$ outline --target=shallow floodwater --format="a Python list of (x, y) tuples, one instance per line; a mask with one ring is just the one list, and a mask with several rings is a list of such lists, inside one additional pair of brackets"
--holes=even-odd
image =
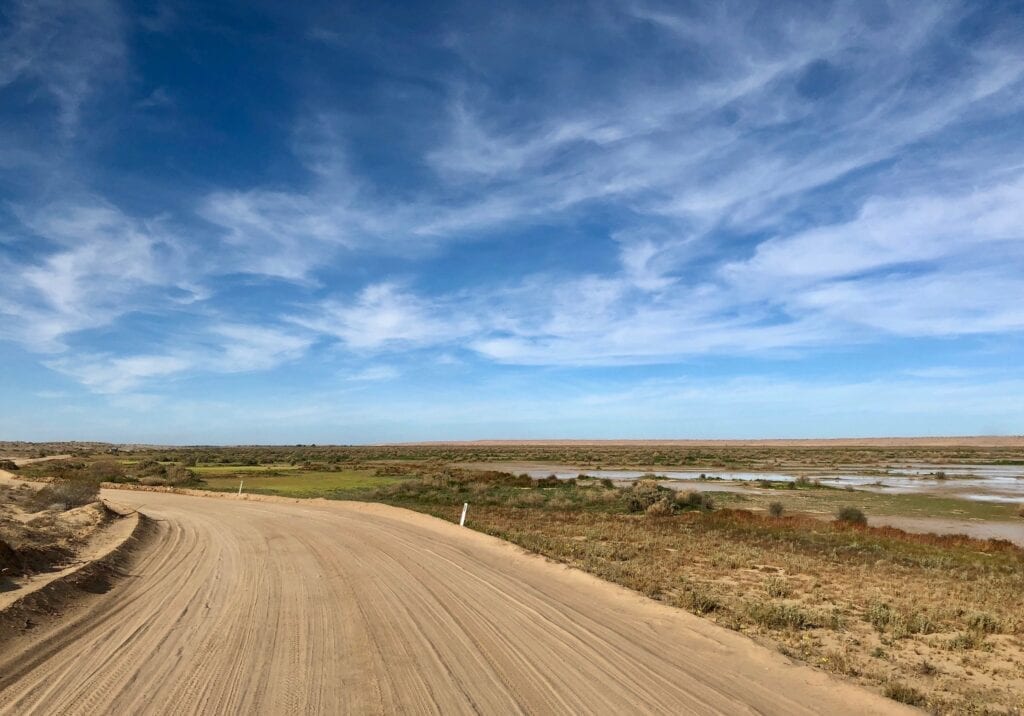
[[(846, 487), (886, 493), (924, 493), (973, 500), (1000, 502), (1024, 502), (1024, 466), (958, 465), (954, 466), (910, 466), (890, 469), (885, 475), (835, 474), (810, 477), (832, 487)], [(564, 468), (554, 469), (533, 468), (523, 471), (530, 476), (538, 478), (554, 475), (563, 480), (581, 475), (616, 480), (635, 480), (652, 474), (661, 479), (690, 481), (699, 480), (703, 475), (709, 482), (719, 479), (723, 481), (753, 482), (765, 480), (776, 482), (792, 482), (797, 476), (781, 473), (718, 471), (694, 471), (590, 470)], [(939, 472), (945, 473), (945, 480), (934, 475)]]
[(596, 478), (606, 478), (614, 480), (633, 480), (652, 475), (662, 479), (694, 480), (702, 478), (741, 481), (754, 481), (765, 480), (785, 482), (794, 480), (795, 476), (778, 473), (764, 473), (719, 471), (715, 472), (703, 471), (663, 471), (621, 470), (547, 469), (528, 469), (522, 472), (534, 478), (540, 478), (553, 475), (560, 479), (568, 479), (583, 475)]

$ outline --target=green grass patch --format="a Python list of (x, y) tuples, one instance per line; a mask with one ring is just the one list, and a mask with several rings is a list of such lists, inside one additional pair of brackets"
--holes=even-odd
[(406, 479), (395, 476), (378, 476), (371, 470), (329, 471), (312, 471), (292, 470), (285, 474), (269, 475), (251, 471), (240, 476), (212, 476), (208, 473), (203, 475), (204, 489), (219, 491), (232, 491), (238, 489), (240, 479), (244, 480), (243, 491), (251, 493), (303, 497), (322, 497), (336, 499), (348, 497), (359, 497), (361, 493), (386, 487)]
[(299, 466), (285, 463), (280, 464), (260, 465), (198, 465), (189, 469), (200, 475), (217, 475), (273, 473), (296, 471), (300, 469)]

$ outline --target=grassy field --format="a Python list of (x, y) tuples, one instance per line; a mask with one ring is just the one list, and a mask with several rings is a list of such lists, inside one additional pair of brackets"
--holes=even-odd
[(198, 469), (204, 484), (198, 487), (219, 491), (233, 491), (238, 489), (240, 479), (244, 481), (243, 488), (244, 492), (302, 497), (324, 497), (338, 499), (359, 498), (368, 491), (393, 484), (403, 478), (395, 476), (379, 476), (372, 470), (357, 470), (327, 471), (238, 469), (234, 471), (218, 468), (215, 472)]
[(284, 463), (264, 465), (198, 465), (188, 468), (201, 477), (224, 475), (250, 474), (273, 474), (285, 472), (291, 472), (299, 470), (300, 466)]

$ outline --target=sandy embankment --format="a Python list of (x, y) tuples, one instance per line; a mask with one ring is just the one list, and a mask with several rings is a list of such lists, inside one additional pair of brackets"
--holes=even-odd
[[(143, 528), (141, 516), (133, 510), (116, 503), (88, 506), (66, 513), (67, 527), (89, 536), (71, 564), (51, 572), (44, 572), (10, 582), (0, 594), (0, 634), (23, 616), (38, 611), (41, 605), (49, 604), (58, 605), (64, 598), (64, 591), (93, 578), (128, 551), (127, 541), (140, 535)], [(0, 486), (12, 488), (27, 487), (37, 489), (46, 484), (20, 480), (11, 472), (0, 470)], [(50, 458), (16, 460), (18, 466), (67, 456), (57, 456)], [(110, 514), (119, 515), (120, 519), (108, 520)]]

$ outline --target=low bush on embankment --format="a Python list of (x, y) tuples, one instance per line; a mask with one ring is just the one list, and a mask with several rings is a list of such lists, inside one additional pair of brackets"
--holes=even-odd
[(0, 486), (0, 589), (10, 588), (11, 580), (60, 567), (70, 562), (100, 526), (110, 519), (107, 511), (98, 500), (98, 485), (94, 483), (54, 481), (39, 489), (25, 485), (14, 487)]
[(861, 511), (847, 510), (833, 521), (730, 509), (714, 509), (716, 498), (699, 493), (678, 494), (649, 480), (621, 489), (597, 480), (536, 481), (524, 476), (454, 470), (396, 484), (376, 492), (374, 498), (457, 521), (463, 502), (470, 502), (468, 525), (542, 554), (769, 642), (788, 655), (868, 685), (894, 698), (938, 712), (1006, 712), (1021, 707), (1024, 696), (1024, 620), (1019, 599), (1024, 592), (1024, 551), (1005, 541), (978, 541), (964, 537), (910, 534), (897, 529), (866, 527)]

